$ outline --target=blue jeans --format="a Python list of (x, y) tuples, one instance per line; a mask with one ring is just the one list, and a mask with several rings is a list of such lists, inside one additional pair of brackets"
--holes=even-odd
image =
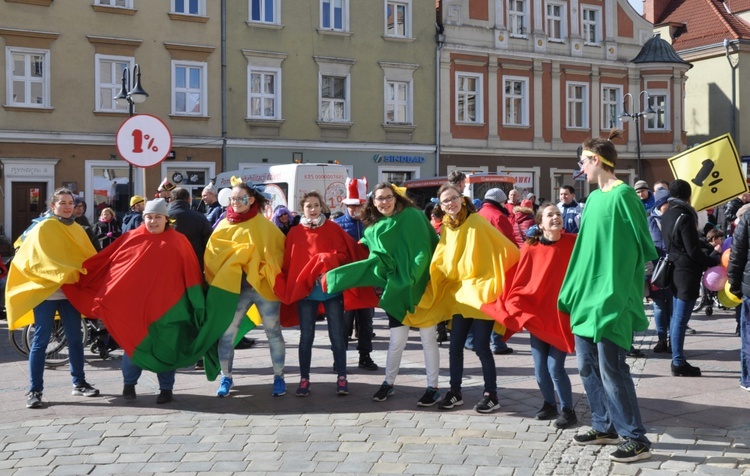
[(34, 308), (34, 334), (29, 354), (30, 384), (30, 391), (43, 393), (43, 376), (45, 365), (46, 350), (50, 340), (55, 318), (55, 313), (59, 312), (69, 353), (69, 364), (73, 385), (77, 386), (85, 382), (84, 363), (84, 356), (81, 326), (81, 315), (66, 298), (62, 300), (45, 300)]
[[(362, 354), (370, 354), (372, 351), (372, 338), (373, 328), (374, 308), (366, 308), (354, 310), (344, 312), (344, 320), (346, 324), (346, 333), (347, 337), (352, 334), (354, 323), (356, 322), (358, 338), (357, 350)], [(348, 347), (348, 338), (347, 340), (347, 349)]]
[[(507, 344), (503, 340), (503, 335), (497, 333), (493, 331), (491, 337), (490, 346), (493, 351), (502, 351), (508, 348)], [(465, 343), (465, 348), (470, 350), (474, 350), (473, 345), (473, 333), (471, 329), (470, 330)]]
[(740, 382), (743, 387), (750, 387), (750, 298), (746, 297), (743, 297), (741, 307), (740, 333), (741, 339), (741, 350), (740, 354), (741, 364), (741, 377)]
[(620, 436), (638, 440), (650, 445), (641, 417), (634, 385), (629, 368), (625, 361), (627, 351), (606, 339), (594, 344), (592, 339), (575, 335), (575, 342), (578, 367), (592, 415), (592, 427), (595, 431), (610, 433), (615, 432)]
[(453, 390), (460, 391), (464, 367), (464, 347), (469, 330), (473, 330), (473, 344), (474, 350), (481, 363), (484, 382), (484, 391), (493, 395), (497, 395), (497, 375), (494, 357), (490, 348), (490, 337), (494, 324), (494, 320), (466, 318), (458, 314), (453, 316), (452, 321), (449, 355), (450, 375), (450, 385)]
[(686, 330), (696, 299), (686, 301), (674, 297), (673, 302), (673, 311), (670, 326), (670, 338), (672, 350), (672, 365), (677, 366), (685, 365), (686, 361), (684, 354), (684, 343)]
[(243, 276), (238, 304), (232, 322), (219, 340), (218, 347), (218, 355), (222, 370), (222, 375), (231, 378), (232, 374), (234, 353), (234, 342), (237, 336), (240, 325), (244, 319), (247, 319), (246, 313), (254, 303), (259, 312), (268, 342), (273, 368), (274, 376), (284, 377), (285, 355), (285, 346), (280, 323), (280, 302), (267, 300), (251, 286)]
[(325, 301), (317, 301), (304, 299), (297, 302), (300, 331), (299, 356), (300, 374), (301, 378), (309, 379), (310, 375), (311, 357), (315, 331), (315, 326), (318, 307), (322, 302), (325, 310), (329, 337), (333, 354), (335, 367), (340, 377), (346, 377), (346, 336), (343, 316), (344, 312), (343, 295), (339, 295)]
[(657, 293), (660, 295), (665, 295), (665, 297), (655, 297), (655, 293), (651, 295), (652, 300), (655, 325), (657, 333), (658, 340), (666, 341), (668, 337), (668, 333), (672, 314), (673, 298), (667, 290), (661, 290)]
[[(124, 385), (136, 385), (142, 373), (142, 369), (134, 364), (126, 354), (123, 354), (121, 371), (122, 370)], [(172, 391), (174, 386), (176, 370), (157, 373), (157, 377), (159, 384), (159, 389)]]
[(531, 334), (530, 341), (532, 357), (534, 362), (536, 379), (544, 400), (544, 402), (552, 405), (556, 405), (555, 392), (555, 388), (559, 397), (561, 408), (571, 410), (573, 409), (573, 402), (571, 382), (565, 368), (565, 362), (567, 353), (545, 342)]

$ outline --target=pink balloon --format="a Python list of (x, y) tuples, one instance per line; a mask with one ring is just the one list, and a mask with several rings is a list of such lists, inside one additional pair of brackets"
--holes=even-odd
[(728, 278), (727, 273), (723, 266), (715, 266), (708, 269), (706, 271), (703, 275), (703, 283), (706, 288), (712, 291), (718, 291), (724, 288), (726, 282)]

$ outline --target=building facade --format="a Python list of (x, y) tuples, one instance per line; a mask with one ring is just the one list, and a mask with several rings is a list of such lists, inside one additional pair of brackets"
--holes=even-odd
[(263, 163), (330, 162), (344, 164), (352, 177), (366, 176), (371, 184), (381, 181), (398, 182), (435, 174), (436, 100), (436, 71), (435, 6), (433, 2), (416, 0), (312, 0), (303, 2), (275, 0), (266, 2), (242, 1), (227, 2), (227, 140), (226, 169), (231, 170)]
[[(440, 13), (443, 29), (440, 48), (440, 101), (439, 172), (445, 173), (455, 170), (508, 173), (516, 177), (518, 189), (555, 201), (561, 185), (574, 185), (580, 198), (590, 193), (589, 185), (577, 173), (577, 148), (587, 137), (606, 136), (613, 127), (625, 130), (625, 141), (615, 143), (619, 153), (616, 175), (631, 185), (636, 179), (654, 180), (672, 177), (665, 159), (685, 148), (683, 97), (688, 64), (667, 62), (652, 56), (642, 63), (633, 62), (653, 34), (652, 25), (636, 13), (626, 0), (442, 0)], [(654, 110), (654, 118), (639, 117), (640, 138), (633, 122), (620, 122), (620, 114), (645, 112), (650, 105)]]
[[(220, 2), (201, 0), (96, 0), (67, 2), (47, 0), (1, 0), (0, 5), (0, 96), (3, 100), (0, 115), (0, 163), (2, 167), (1, 221), (6, 235), (14, 240), (45, 207), (46, 199), (56, 187), (68, 186), (87, 201), (89, 219), (97, 219), (99, 209), (109, 205), (122, 214), (127, 210), (131, 185), (129, 167), (122, 155), (147, 147), (156, 154), (163, 153), (169, 159), (149, 168), (135, 168), (132, 181), (133, 193), (151, 197), (164, 176), (199, 195), (202, 188), (219, 170), (221, 161)], [(140, 83), (149, 96), (145, 102), (134, 105), (134, 114), (150, 114), (162, 121), (171, 134), (171, 147), (163, 145), (160, 151), (147, 130), (140, 130), (140, 144), (134, 135), (118, 144), (116, 133), (129, 117), (129, 107), (118, 105), (113, 99), (122, 88), (123, 72), (127, 67), (127, 90), (136, 84), (132, 73), (137, 63), (141, 71)]]

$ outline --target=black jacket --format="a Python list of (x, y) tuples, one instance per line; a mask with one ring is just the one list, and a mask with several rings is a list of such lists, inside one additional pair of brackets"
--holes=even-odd
[(750, 264), (748, 255), (750, 251), (750, 214), (745, 213), (740, 220), (738, 225), (735, 230), (732, 240), (731, 255), (727, 271), (730, 285), (730, 291), (738, 297), (745, 296), (750, 297)]
[(122, 234), (115, 220), (110, 221), (112, 222), (105, 222), (97, 221), (94, 226), (93, 231), (99, 241), (101, 248), (103, 249), (117, 239)]
[(205, 249), (210, 236), (213, 230), (204, 214), (191, 209), (190, 203), (180, 200), (176, 200), (169, 203), (168, 210), (169, 217), (173, 222), (174, 229), (187, 237), (195, 252), (202, 270), (203, 270), (203, 261)]
[(122, 223), (122, 233), (132, 230), (137, 229), (143, 222), (143, 218), (142, 213), (135, 211), (131, 209), (123, 218)]
[[(670, 199), (670, 207), (664, 214), (662, 218), (662, 236), (670, 259), (675, 265), (672, 281), (672, 290), (676, 298), (686, 301), (697, 299), (699, 295), (700, 285), (702, 275), (706, 268), (719, 264), (719, 260), (708, 255), (704, 250), (697, 229), (697, 218), (694, 209), (688, 204), (680, 200)], [(682, 216), (676, 228), (675, 225), (679, 216)]]

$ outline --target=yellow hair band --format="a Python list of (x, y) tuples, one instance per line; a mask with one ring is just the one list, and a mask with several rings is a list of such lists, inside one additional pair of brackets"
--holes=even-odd
[(230, 183), (232, 187), (234, 187), (238, 185), (243, 184), (243, 181), (241, 177), (238, 177), (232, 176), (230, 180)]

